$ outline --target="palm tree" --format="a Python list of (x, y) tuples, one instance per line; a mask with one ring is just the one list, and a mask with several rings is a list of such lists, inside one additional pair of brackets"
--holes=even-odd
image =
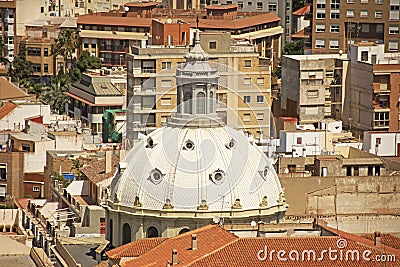
[(84, 163), (79, 160), (80, 159), (75, 159), (73, 160), (72, 161), (73, 165), (70, 171), (75, 170), (75, 171), (74, 175), (78, 177), (79, 179), (81, 175), (81, 172), (80, 171), (84, 164)]
[(64, 93), (67, 91), (67, 87), (65, 87), (61, 86), (60, 82), (57, 81), (57, 79), (51, 79), (50, 82), (49, 86), (43, 91), (41, 97), (42, 101), (49, 105), (50, 105), (51, 110), (58, 113), (58, 114), (62, 114), (64, 112), (65, 108), (65, 104), (69, 102), (69, 97)]
[(53, 43), (51, 47), (51, 51), (53, 56), (56, 57), (59, 55), (63, 56), (65, 64), (67, 64), (67, 60), (70, 60), (71, 65), (72, 64), (73, 56), (74, 52), (75, 52), (79, 45), (78, 39), (79, 39), (78, 33), (74, 30), (69, 28), (61, 30), (59, 37), (55, 39), (55, 43)]

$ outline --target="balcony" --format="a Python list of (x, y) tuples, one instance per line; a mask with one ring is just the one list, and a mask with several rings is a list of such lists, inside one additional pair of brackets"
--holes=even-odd
[(311, 12), (309, 12), (304, 15), (304, 20), (312, 20), (313, 18), (313, 13)]
[(141, 73), (156, 73), (156, 69), (154, 68), (142, 68), (141, 71)]
[(14, 44), (6, 44), (5, 46), (7, 50), (14, 50)]
[(10, 24), (14, 24), (14, 18), (7, 18), (5, 19), (6, 23)]
[(127, 48), (127, 46), (118, 45), (114, 45), (102, 44), (103, 45), (99, 45), (98, 49), (100, 50), (98, 51), (103, 51), (120, 52), (126, 52)]

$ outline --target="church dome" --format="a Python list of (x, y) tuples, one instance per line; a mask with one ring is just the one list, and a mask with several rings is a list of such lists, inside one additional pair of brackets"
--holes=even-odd
[(233, 209), (244, 210), (266, 209), (284, 203), (283, 195), (279, 180), (270, 159), (254, 145), (249, 142), (247, 137), (241, 132), (226, 126), (220, 126), (211, 128), (179, 127), (163, 127), (153, 132), (134, 146), (126, 155), (125, 160), (127, 168), (124, 172), (115, 176), (111, 186), (111, 201), (120, 205), (152, 210), (191, 211), (202, 210), (206, 212), (228, 211)]

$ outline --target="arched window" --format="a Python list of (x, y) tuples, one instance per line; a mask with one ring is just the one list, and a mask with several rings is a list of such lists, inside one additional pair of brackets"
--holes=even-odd
[(183, 98), (184, 104), (183, 102), (184, 108), (184, 113), (189, 114), (193, 113), (192, 112), (192, 100), (191, 93), (187, 92), (184, 95), (184, 100)]
[(109, 222), (109, 228), (108, 226), (109, 232), (109, 241), (112, 245), (113, 239), (113, 221), (111, 218)]
[(122, 244), (126, 244), (130, 242), (131, 242), (131, 228), (129, 224), (127, 223), (126, 222), (123, 226), (122, 233)]
[(152, 226), (147, 229), (147, 233), (146, 234), (147, 238), (158, 237), (159, 237), (158, 230), (154, 227)]
[(203, 92), (199, 92), (198, 94), (197, 92), (196, 107), (196, 114), (204, 114), (206, 113), (205, 104), (205, 94)]
[(184, 228), (180, 230), (179, 235), (182, 234), (183, 234), (190, 231), (190, 229), (186, 228)]

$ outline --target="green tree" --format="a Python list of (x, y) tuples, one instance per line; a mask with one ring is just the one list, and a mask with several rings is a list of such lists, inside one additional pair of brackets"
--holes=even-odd
[(72, 82), (74, 82), (79, 81), (82, 77), (82, 73), (89, 69), (100, 69), (101, 67), (101, 59), (97, 57), (93, 56), (87, 51), (83, 51), (79, 58), (75, 61), (69, 73)]
[(61, 55), (64, 59), (65, 64), (66, 64), (69, 59), (72, 65), (73, 59), (73, 55), (78, 47), (79, 43), (78, 41), (79, 37), (78, 33), (74, 30), (69, 28), (61, 30), (61, 31), (58, 38), (56, 38), (54, 43), (52, 44), (51, 48), (51, 52), (54, 57)]
[(8, 74), (11, 78), (13, 82), (17, 82), (20, 83), (23, 87), (28, 88), (32, 85), (32, 80), (31, 78), (34, 72), (33, 66), (31, 61), (27, 61), (26, 58), (26, 49), (25, 44), (21, 43), (19, 47), (19, 51), (17, 57), (15, 57), (12, 68), (9, 68)]
[(74, 175), (78, 177), (79, 179), (81, 175), (81, 169), (84, 165), (85, 164), (78, 159), (73, 159), (75, 160), (72, 160), (73, 165), (70, 171), (73, 172), (71, 171), (75, 170)]
[(0, 37), (0, 63), (6, 64), (9, 63), (9, 60), (4, 56), (5, 46), (4, 42), (1, 36)]
[[(299, 40), (297, 41), (286, 43), (283, 49), (283, 55), (303, 55), (304, 53), (304, 40)], [(279, 58), (278, 65), (272, 73), (272, 76), (279, 79), (281, 78), (281, 58)]]
[(305, 3), (304, 2), (306, 1), (302, 0), (293, 0), (292, 3), (292, 11), (295, 11), (303, 7)]
[(42, 101), (49, 105), (52, 111), (61, 114), (65, 111), (65, 104), (69, 102), (69, 98), (65, 93), (68, 89), (69, 88), (65, 86), (63, 87), (57, 77), (51, 79), (49, 84), (43, 91), (41, 97)]

